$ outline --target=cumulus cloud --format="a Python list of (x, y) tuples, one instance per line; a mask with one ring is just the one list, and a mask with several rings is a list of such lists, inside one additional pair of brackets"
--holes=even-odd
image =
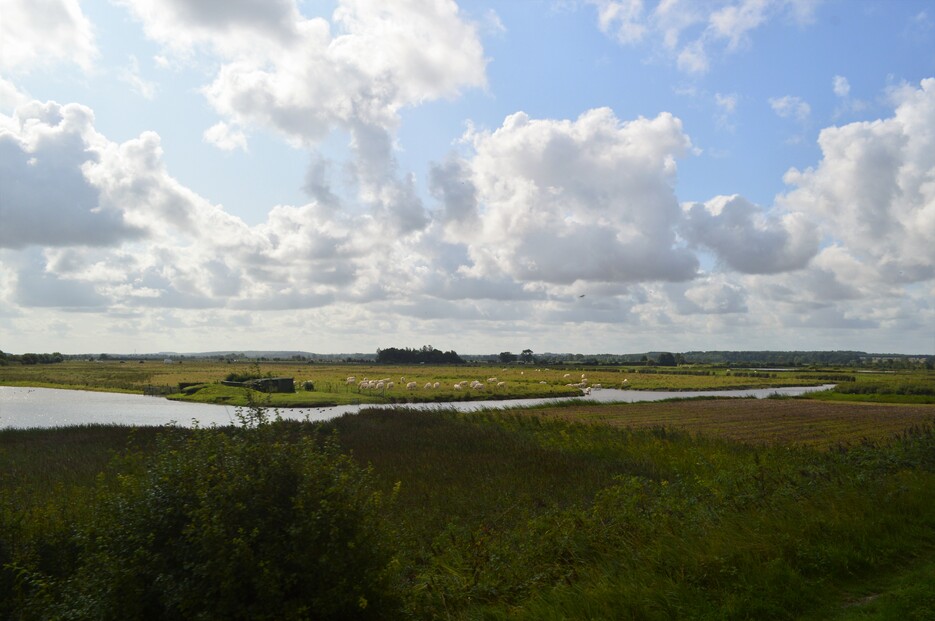
[(819, 239), (813, 225), (801, 213), (789, 213), (782, 216), (768, 215), (762, 210), (742, 197), (734, 195), (716, 197), (704, 203), (692, 203), (685, 206), (686, 217), (680, 228), (680, 233), (691, 243), (708, 249), (733, 270), (744, 273), (763, 274), (789, 271), (804, 267), (818, 251)]
[(25, 305), (56, 305), (54, 291), (63, 292), (57, 304), (64, 307), (123, 305), (194, 308), (218, 306), (253, 307), (274, 304), (303, 305), (331, 299), (338, 284), (343, 287), (356, 276), (347, 224), (315, 203), (300, 207), (273, 207), (265, 223), (252, 228), (179, 183), (165, 170), (160, 137), (151, 131), (122, 143), (113, 143), (94, 129), (92, 111), (79, 105), (31, 102), (0, 123), (0, 182), (2, 189), (0, 247), (28, 250), (42, 247), (44, 260), (20, 265), (13, 298)]
[(104, 141), (93, 129), (93, 115), (90, 109), (79, 105), (31, 102), (18, 108), (15, 114), (0, 124), (0, 214), (3, 224), (0, 228), (0, 247), (21, 248), (31, 245), (113, 245), (125, 240), (141, 237), (144, 228), (130, 222), (119, 209), (102, 203), (100, 190), (85, 177), (84, 168), (99, 162)]
[(675, 227), (681, 215), (673, 189), (677, 158), (685, 155), (691, 144), (678, 119), (664, 112), (655, 118), (620, 122), (609, 108), (588, 111), (575, 120), (536, 120), (521, 112), (509, 116), (495, 132), (470, 132), (465, 136), (475, 153), (460, 164), (438, 171), (438, 188), (442, 188), (449, 222), (445, 235), (449, 242), (465, 244), (472, 262), (469, 273), (488, 276), (502, 274), (521, 281), (566, 284), (579, 281), (633, 282), (652, 279), (681, 280), (692, 278), (698, 265), (693, 254), (676, 244)]
[(807, 120), (811, 113), (811, 106), (800, 98), (795, 96), (788, 95), (781, 97), (769, 99), (769, 103), (774, 112), (782, 118), (791, 118), (799, 122), (803, 122)]
[(475, 25), (464, 20), (454, 0), (431, 0), (384, 3), (373, 0), (341, 0), (330, 21), (322, 18), (304, 19), (294, 0), (217, 2), (121, 0), (143, 24), (146, 33), (173, 54), (193, 54), (205, 49), (221, 60), (215, 79), (203, 91), (217, 112), (242, 126), (258, 125), (275, 130), (296, 144), (314, 144), (335, 128), (346, 129), (357, 122), (392, 129), (400, 108), (458, 94), (461, 89), (485, 85), (485, 60)]
[(847, 97), (850, 92), (850, 84), (846, 77), (835, 75), (832, 80), (832, 86), (834, 94), (839, 97)]
[(858, 122), (822, 130), (818, 141), (823, 157), (816, 167), (803, 170), (790, 169), (783, 179), (796, 188), (780, 198), (779, 204), (790, 213), (800, 213), (820, 224), (822, 233), (828, 238), (840, 242), (844, 248), (865, 266), (867, 273), (890, 276), (905, 282), (917, 282), (935, 277), (935, 209), (935, 134), (932, 130), (932, 120), (935, 116), (935, 79), (929, 78), (921, 82), (918, 88), (906, 86), (893, 94), (897, 105), (893, 117), (869, 122)]
[(208, 143), (213, 145), (222, 150), (227, 151), (233, 151), (239, 149), (243, 151), (247, 151), (247, 138), (243, 131), (222, 121), (205, 130), (203, 134), (203, 140)]
[[(167, 53), (179, 55), (206, 53), (219, 65), (213, 80), (201, 89), (210, 104), (225, 119), (205, 131), (204, 139), (225, 150), (246, 149), (245, 129), (260, 127), (277, 132), (294, 146), (312, 148), (336, 130), (348, 133), (353, 160), (346, 167), (360, 204), (367, 209), (360, 223), (377, 234), (411, 235), (420, 231), (430, 222), (411, 173), (399, 170), (393, 140), (401, 109), (435, 99), (457, 96), (462, 89), (486, 86), (486, 61), (478, 35), (478, 26), (464, 19), (454, 0), (412, 0), (388, 3), (371, 0), (340, 0), (330, 19), (303, 17), (294, 0), (191, 3), (187, 1), (122, 0), (143, 24), (148, 36), (164, 45)], [(339, 204), (324, 175), (326, 168), (313, 160), (305, 184), (311, 196), (335, 207)]]
[(0, 38), (4, 50), (0, 57), (0, 68), (5, 72), (24, 73), (33, 68), (56, 63), (74, 63), (85, 70), (89, 70), (98, 53), (95, 44), (91, 23), (83, 13), (78, 0), (11, 0), (4, 2), (2, 19), (0, 19)]
[(595, 5), (598, 15), (598, 21), (601, 31), (612, 36), (622, 43), (632, 43), (641, 40), (646, 32), (647, 28), (644, 22), (644, 8), (642, 0), (590, 0), (590, 4)]
[(732, 53), (751, 45), (751, 33), (776, 17), (784, 17), (802, 25), (812, 22), (818, 0), (718, 0), (702, 3), (691, 0), (658, 0), (653, 8), (648, 8), (643, 0), (588, 0), (596, 8), (599, 28), (622, 44), (635, 44), (650, 38), (676, 60), (679, 69), (688, 73), (702, 74), (710, 70), (712, 53), (723, 51)]

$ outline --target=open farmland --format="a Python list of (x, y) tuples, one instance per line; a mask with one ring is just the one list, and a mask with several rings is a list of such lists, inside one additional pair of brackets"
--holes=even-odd
[(574, 422), (604, 424), (619, 428), (646, 429), (665, 427), (708, 437), (719, 437), (754, 444), (806, 445), (824, 447), (864, 440), (880, 441), (918, 425), (935, 422), (935, 406), (828, 402), (803, 399), (704, 399), (626, 404), (573, 404), (558, 407), (532, 408), (526, 411), (539, 417)]
[[(187, 359), (181, 363), (165, 364), (161, 361), (68, 361), (56, 364), (0, 366), (0, 384), (141, 393), (153, 388), (163, 393), (175, 392), (180, 384), (217, 384), (230, 374), (254, 373), (265, 376), (294, 377), (298, 391), (295, 395), (273, 394), (270, 404), (279, 408), (356, 402), (371, 403), (426, 402), (564, 396), (579, 394), (579, 389), (568, 384), (600, 385), (606, 388), (625, 388), (635, 390), (671, 390), (675, 391), (761, 388), (800, 385), (816, 385), (828, 382), (828, 374), (800, 372), (749, 372), (702, 368), (688, 370), (614, 367), (588, 367), (573, 365), (551, 368), (528, 365), (421, 365), (309, 364), (294, 362), (230, 362)], [(247, 404), (241, 390), (223, 390), (218, 386), (209, 391), (184, 397), (188, 399)], [(359, 387), (364, 379), (385, 381), (382, 389)], [(307, 380), (314, 388), (308, 392), (301, 388)], [(482, 388), (471, 388), (471, 382), (482, 382)], [(413, 381), (415, 388), (406, 387)]]

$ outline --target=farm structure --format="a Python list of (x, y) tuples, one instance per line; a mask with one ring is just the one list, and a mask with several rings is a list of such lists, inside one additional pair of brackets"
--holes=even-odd
[(229, 386), (241, 386), (268, 393), (295, 393), (294, 377), (271, 377), (269, 378), (263, 378), (255, 379), (244, 382), (223, 381), (222, 384)]

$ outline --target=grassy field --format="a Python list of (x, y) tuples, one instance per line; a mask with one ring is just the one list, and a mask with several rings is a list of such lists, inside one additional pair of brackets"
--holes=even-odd
[[(366, 410), (319, 426), (296, 422), (282, 423), (269, 450), (302, 437), (337, 437), (343, 451), (373, 468), (377, 488), (396, 499), (383, 513), (395, 552), (394, 583), (400, 607), (379, 612), (377, 618), (452, 619), (929, 619), (935, 614), (931, 588), (935, 559), (935, 407), (836, 403), (796, 399), (718, 400), (556, 407), (470, 413)], [(0, 601), (0, 611), (12, 619), (28, 619), (30, 597), (42, 592), (45, 606), (68, 589), (70, 572), (84, 544), (71, 538), (86, 517), (100, 510), (95, 489), (117, 473), (146, 467), (143, 458), (108, 463), (130, 443), (137, 455), (152, 455), (157, 434), (198, 434), (210, 431), (80, 427), (48, 430), (0, 430), (0, 556), (7, 555), (0, 583), (21, 598)]]
[[(266, 394), (248, 397), (244, 390), (219, 385), (231, 373), (294, 377), (297, 393), (268, 395), (269, 403), (275, 407), (309, 407), (356, 403), (443, 402), (469, 400), (569, 396), (579, 394), (579, 388), (567, 386), (586, 380), (588, 385), (637, 390), (666, 390), (675, 391), (761, 388), (838, 383), (838, 390), (813, 396), (817, 399), (919, 403), (935, 403), (935, 372), (855, 373), (846, 369), (763, 371), (699, 367), (664, 368), (586, 367), (541, 368), (530, 365), (403, 366), (348, 364), (337, 365), (272, 362), (254, 363), (195, 360), (177, 364), (149, 361), (68, 361), (57, 364), (0, 366), (0, 384), (141, 393), (151, 388), (177, 399), (243, 405), (252, 400), (267, 400)], [(207, 385), (191, 394), (179, 394), (179, 383)], [(383, 389), (360, 388), (358, 383), (364, 380), (385, 380)], [(474, 380), (485, 384), (480, 390), (469, 387)], [(304, 382), (310, 382), (314, 389), (303, 390)], [(415, 389), (406, 387), (414, 381)], [(463, 383), (460, 390), (453, 385)]]

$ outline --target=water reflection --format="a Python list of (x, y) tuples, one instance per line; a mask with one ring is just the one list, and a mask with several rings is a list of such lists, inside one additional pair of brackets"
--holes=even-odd
[[(238, 408), (231, 406), (170, 401), (162, 398), (130, 394), (91, 392), (55, 389), (0, 386), (0, 427), (29, 428), (39, 427), (43, 428), (89, 424), (119, 424), (137, 426), (158, 426), (172, 424), (191, 426), (229, 425), (237, 423)], [(686, 392), (625, 390), (611, 389), (597, 390), (586, 396), (573, 398), (549, 398), (393, 405), (376, 406), (366, 405), (284, 409), (279, 411), (283, 418), (300, 420), (323, 421), (368, 407), (392, 408), (404, 407), (428, 410), (453, 408), (463, 412), (489, 408), (503, 409), (513, 407), (538, 405), (571, 400), (628, 403), (703, 396), (764, 398), (774, 394), (790, 396), (831, 388), (833, 383), (821, 386), (774, 388), (746, 390), (698, 391)]]

